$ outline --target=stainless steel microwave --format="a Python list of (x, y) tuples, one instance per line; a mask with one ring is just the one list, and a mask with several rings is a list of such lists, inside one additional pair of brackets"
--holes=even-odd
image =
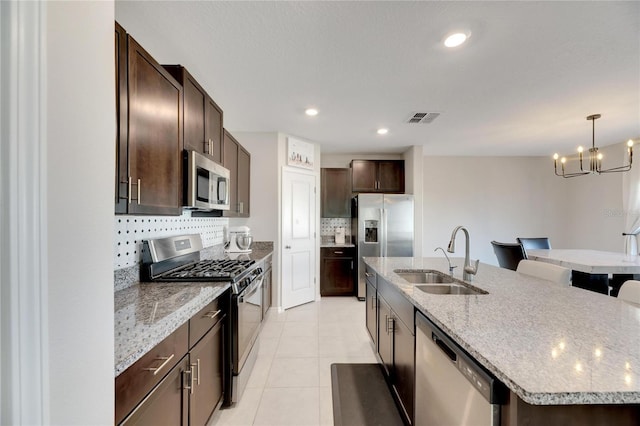
[(194, 151), (184, 151), (185, 165), (185, 187), (184, 208), (200, 210), (230, 210), (229, 192), (230, 184), (230, 171), (201, 154)]

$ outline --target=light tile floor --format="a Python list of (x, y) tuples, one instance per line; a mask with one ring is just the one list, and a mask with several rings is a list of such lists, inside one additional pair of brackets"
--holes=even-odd
[(263, 324), (259, 339), (258, 357), (246, 389), (239, 402), (230, 408), (218, 410), (211, 419), (209, 425), (300, 425), (333, 425), (330, 367), (332, 363), (377, 363), (365, 323), (365, 304), (353, 297), (333, 297), (296, 307), (280, 313), (271, 308)]

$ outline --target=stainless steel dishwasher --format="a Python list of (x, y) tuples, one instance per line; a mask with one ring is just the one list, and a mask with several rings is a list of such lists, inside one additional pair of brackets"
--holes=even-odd
[(500, 424), (500, 406), (506, 396), (506, 387), (473, 360), (425, 316), (417, 311), (416, 316), (416, 359), (415, 426), (446, 425), (489, 425), (496, 426)]

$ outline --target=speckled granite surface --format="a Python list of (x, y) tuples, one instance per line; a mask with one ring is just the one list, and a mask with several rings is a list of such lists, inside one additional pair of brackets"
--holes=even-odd
[(338, 244), (334, 242), (330, 242), (324, 243), (324, 242), (319, 246), (322, 248), (330, 248), (349, 247), (355, 247), (355, 245), (350, 243)]
[[(447, 272), (447, 260), (438, 258), (365, 258), (365, 262), (401, 290), (414, 305), (449, 335), (455, 341), (527, 403), (541, 405), (586, 404), (640, 404), (640, 308), (617, 299), (578, 288), (557, 286), (552, 283), (482, 263), (471, 284), (490, 293), (485, 295), (435, 295), (422, 292), (392, 272), (396, 269), (434, 269)], [(453, 277), (461, 279), (463, 259), (455, 258), (451, 262), (457, 266)]]
[[(159, 283), (139, 283), (139, 266), (115, 271), (115, 376), (117, 376), (194, 315), (231, 286), (227, 282), (217, 283)], [(251, 259), (260, 262), (273, 252), (273, 242), (253, 242), (251, 253), (235, 254), (225, 253), (221, 244), (201, 250), (201, 259), (233, 257)]]
[(131, 286), (115, 293), (115, 373), (116, 377), (200, 310), (230, 287), (229, 283), (142, 283)]

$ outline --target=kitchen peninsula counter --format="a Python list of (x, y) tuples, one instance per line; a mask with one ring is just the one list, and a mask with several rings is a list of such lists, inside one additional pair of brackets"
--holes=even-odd
[[(603, 405), (640, 404), (640, 308), (616, 299), (574, 287), (565, 287), (512, 271), (480, 263), (478, 273), (470, 284), (489, 293), (482, 295), (436, 295), (422, 292), (396, 274), (395, 269), (433, 269), (447, 272), (448, 266), (445, 258), (381, 258), (365, 257), (364, 261), (380, 276), (400, 290), (406, 298), (522, 400), (530, 405)], [(454, 277), (461, 280), (463, 259), (455, 258), (451, 261), (456, 266)]]

